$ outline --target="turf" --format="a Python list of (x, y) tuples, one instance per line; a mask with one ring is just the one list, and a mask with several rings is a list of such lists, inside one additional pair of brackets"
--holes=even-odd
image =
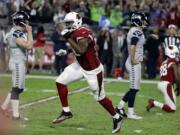
[[(56, 125), (51, 124), (52, 120), (58, 115), (61, 109), (59, 102), (59, 99), (50, 101), (45, 103), (33, 106), (30, 107), (21, 111), (23, 114), (29, 118), (29, 121), (18, 124), (25, 125), (25, 128), (20, 128), (20, 134), (27, 135), (91, 135), (111, 135), (112, 125), (112, 120), (110, 116), (94, 99), (90, 91), (86, 91), (69, 96), (69, 103), (74, 116), (73, 118), (68, 120), (63, 123)], [(156, 89), (156, 84), (142, 84), (141, 89), (137, 96), (136, 101), (135, 109), (136, 113), (144, 118), (141, 120), (137, 121), (126, 119), (123, 120), (122, 129), (119, 134), (124, 135), (133, 135), (137, 134), (146, 135), (169, 135), (178, 135), (180, 128), (180, 120), (179, 118), (180, 114), (180, 110), (178, 106), (176, 113), (168, 114), (164, 112), (159, 109), (152, 109), (151, 112), (146, 112), (145, 108), (147, 101), (149, 97), (153, 97), (163, 102), (163, 98), (161, 95)], [(22, 103), (30, 102), (42, 98), (56, 95), (56, 92), (52, 91), (47, 92), (41, 91), (45, 89), (48, 90), (55, 90), (55, 85), (53, 80), (41, 79), (27, 79), (26, 84), (27, 91), (21, 96)], [(117, 104), (121, 98), (115, 94), (123, 93), (127, 91), (129, 85), (128, 83), (114, 82), (115, 83), (106, 84), (105, 87), (107, 95), (114, 93), (114, 95), (109, 96), (112, 100), (114, 105), (118, 105)], [(70, 91), (83, 87), (88, 85), (83, 81), (78, 81), (70, 85)], [(9, 78), (4, 78), (3, 81), (8, 83), (2, 89), (9, 88), (10, 83)], [(180, 105), (180, 99), (178, 96), (177, 101), (177, 106)]]

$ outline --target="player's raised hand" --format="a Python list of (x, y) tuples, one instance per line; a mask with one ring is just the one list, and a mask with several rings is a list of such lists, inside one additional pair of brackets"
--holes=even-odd
[(32, 32), (32, 27), (29, 25), (25, 24), (26, 31), (28, 32)]
[(63, 31), (62, 29), (61, 35), (67, 40), (68, 40), (73, 32), (74, 31), (67, 30), (69, 29), (64, 29)]

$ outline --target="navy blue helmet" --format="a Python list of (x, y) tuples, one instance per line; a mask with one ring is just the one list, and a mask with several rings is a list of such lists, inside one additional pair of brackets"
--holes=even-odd
[(147, 20), (148, 22), (147, 17), (144, 13), (140, 12), (135, 12), (137, 13), (132, 13), (131, 17), (131, 21), (133, 25), (137, 26), (144, 27), (147, 25)]
[(22, 26), (29, 23), (29, 18), (30, 18), (28, 14), (26, 12), (22, 11), (19, 11), (17, 12), (12, 15), (12, 19), (15, 25), (21, 25)]

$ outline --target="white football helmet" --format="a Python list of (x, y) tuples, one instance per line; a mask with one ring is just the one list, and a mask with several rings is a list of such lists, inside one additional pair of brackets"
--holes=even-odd
[(66, 14), (64, 20), (63, 21), (65, 24), (67, 29), (71, 30), (72, 31), (77, 29), (82, 26), (82, 19), (78, 13), (74, 12), (69, 12), (71, 13)]
[(178, 50), (177, 46), (173, 45), (171, 45), (165, 48), (165, 55), (171, 58), (178, 58), (180, 54), (179, 53), (179, 48)]

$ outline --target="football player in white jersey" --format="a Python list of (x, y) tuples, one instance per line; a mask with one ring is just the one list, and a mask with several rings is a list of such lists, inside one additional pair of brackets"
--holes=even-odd
[[(139, 116), (134, 113), (134, 105), (136, 94), (139, 90), (140, 89), (141, 71), (141, 63), (143, 60), (143, 46), (145, 42), (145, 37), (143, 33), (143, 29), (147, 23), (147, 18), (144, 13), (136, 12), (138, 13), (133, 13), (131, 17), (131, 21), (132, 25), (127, 35), (127, 37), (128, 51), (129, 55), (126, 62), (126, 68), (129, 73), (130, 84), (130, 88), (128, 92), (126, 92), (124, 96), (120, 102), (119, 103), (116, 109), (120, 114), (131, 119), (135, 119), (136, 120), (141, 119), (143, 118)], [(127, 104), (128, 102), (128, 114), (126, 115), (124, 108), (126, 102)]]
[(33, 46), (32, 27), (28, 25), (29, 15), (22, 11), (19, 11), (12, 15), (12, 18), (14, 25), (10, 31), (7, 35), (8, 47), (9, 45), (10, 52), (9, 69), (11, 70), (12, 74), (12, 90), (7, 96), (4, 102), (1, 106), (0, 108), (1, 112), (6, 110), (8, 107), (9, 103), (11, 103), (12, 107), (12, 118), (15, 120), (21, 120), (19, 119), (23, 117), (20, 117), (19, 110), (19, 95), (23, 92), (24, 88), (24, 84), (26, 71), (27, 49), (31, 49)]

